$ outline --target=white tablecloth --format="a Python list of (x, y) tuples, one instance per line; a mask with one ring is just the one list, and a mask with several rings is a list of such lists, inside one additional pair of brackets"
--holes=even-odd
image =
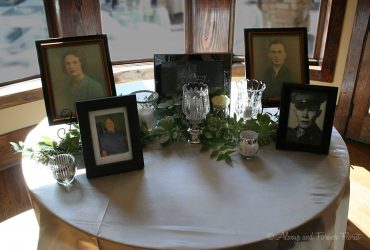
[[(334, 128), (332, 136), (329, 155), (321, 155), (301, 152), (277, 151), (274, 144), (262, 147), (255, 159), (247, 161), (240, 158), (238, 154), (233, 155), (233, 167), (209, 158), (209, 153), (199, 153), (200, 146), (178, 143), (167, 148), (162, 148), (158, 145), (147, 147), (144, 153), (145, 169), (141, 170), (87, 180), (83, 166), (82, 156), (77, 157), (80, 167), (73, 185), (69, 190), (56, 183), (47, 167), (38, 165), (27, 157), (23, 157), (23, 172), (40, 226), (39, 249), (161, 249), (343, 249), (346, 228), (349, 197), (349, 158), (346, 146), (338, 132)], [(57, 126), (49, 128), (45, 119), (28, 135), (27, 144), (47, 131), (52, 134), (56, 132)]]

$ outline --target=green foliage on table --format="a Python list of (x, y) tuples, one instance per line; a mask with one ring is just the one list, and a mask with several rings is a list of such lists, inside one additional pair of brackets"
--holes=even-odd
[(141, 124), (141, 131), (143, 136), (142, 141), (144, 145), (153, 141), (158, 140), (162, 146), (166, 146), (176, 141), (186, 141), (189, 137), (187, 130), (188, 124), (184, 114), (182, 112), (181, 99), (180, 97), (176, 97), (163, 100), (162, 102), (158, 104), (157, 111), (158, 126), (150, 131), (149, 132), (145, 124)]
[(20, 141), (19, 143), (10, 142), (11, 145), (16, 152), (30, 153), (31, 158), (45, 165), (47, 165), (49, 161), (53, 156), (64, 153), (73, 154), (73, 155), (77, 153), (79, 149), (81, 144), (80, 137), (80, 132), (78, 124), (73, 123), (70, 129), (64, 134), (60, 140), (55, 140), (47, 136), (42, 136), (40, 141), (33, 147), (25, 147), (24, 142)]
[[(256, 119), (245, 120), (241, 119), (237, 119), (236, 115), (232, 116), (228, 116), (224, 111), (214, 111), (209, 113), (203, 125), (202, 133), (200, 137), (201, 145), (201, 152), (212, 150), (210, 157), (216, 159), (217, 161), (224, 160), (227, 164), (232, 165), (232, 160), (231, 155), (237, 151), (239, 136), (240, 132), (244, 130), (252, 130), (259, 133), (259, 143), (261, 146), (269, 144), (276, 137), (277, 123), (271, 114), (258, 114)], [(180, 98), (175, 98), (171, 99), (166, 99), (159, 104), (157, 110), (158, 126), (150, 131), (146, 127), (143, 123), (141, 129), (143, 137), (142, 140), (144, 145), (154, 141), (159, 141), (162, 146), (166, 146), (176, 141), (187, 141), (190, 137), (188, 132), (189, 124), (182, 112)]]
[(274, 115), (267, 113), (263, 114), (257, 114), (257, 118), (255, 119), (251, 119), (246, 121), (246, 129), (251, 130), (252, 130), (258, 133), (258, 141), (260, 146), (262, 146), (267, 145), (271, 143), (271, 140), (275, 140), (276, 138), (277, 129), (278, 123), (276, 122), (278, 119), (278, 115), (276, 114)]

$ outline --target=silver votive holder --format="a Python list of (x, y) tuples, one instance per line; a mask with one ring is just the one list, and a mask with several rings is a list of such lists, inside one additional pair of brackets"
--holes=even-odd
[(259, 149), (258, 137), (258, 133), (254, 131), (250, 130), (245, 130), (240, 133), (239, 140), (239, 152), (242, 157), (249, 160), (253, 158), (257, 153)]
[(74, 156), (70, 154), (59, 154), (55, 156), (49, 161), (49, 166), (52, 172), (54, 177), (59, 184), (66, 186), (72, 183), (75, 177), (76, 169), (76, 162)]

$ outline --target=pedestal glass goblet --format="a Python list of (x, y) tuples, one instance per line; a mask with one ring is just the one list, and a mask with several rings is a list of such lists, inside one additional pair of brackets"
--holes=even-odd
[(191, 143), (200, 143), (199, 136), (201, 132), (201, 127), (200, 125), (210, 111), (210, 104), (208, 90), (208, 86), (205, 84), (197, 82), (191, 82), (183, 86), (183, 91), (182, 110), (190, 124), (190, 128), (188, 130), (190, 134), (191, 138), (189, 141)]

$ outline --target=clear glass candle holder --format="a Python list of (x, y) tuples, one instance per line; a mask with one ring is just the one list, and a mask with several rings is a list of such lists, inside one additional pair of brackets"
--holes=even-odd
[(197, 82), (193, 82), (184, 85), (183, 89), (182, 110), (190, 124), (190, 128), (188, 130), (190, 134), (191, 139), (188, 141), (191, 143), (201, 143), (199, 138), (201, 131), (200, 125), (210, 111), (210, 103), (208, 91), (208, 86), (205, 84)]
[(58, 154), (50, 159), (49, 162), (49, 166), (52, 172), (54, 177), (58, 183), (66, 186), (70, 184), (74, 181), (76, 170), (76, 162), (74, 156), (70, 154)]
[(263, 92), (266, 88), (266, 86), (263, 82), (256, 80), (252, 80), (246, 79), (244, 80), (236, 81), (237, 89), (236, 112), (239, 118), (247, 119), (256, 118), (257, 114), (262, 112), (262, 96)]
[(246, 159), (250, 159), (254, 157), (257, 153), (259, 149), (258, 137), (258, 133), (254, 131), (250, 130), (245, 130), (240, 133), (239, 142), (239, 152), (242, 157)]
[(156, 92), (148, 90), (139, 90), (141, 91), (136, 91), (132, 93), (130, 93), (136, 95), (137, 104), (139, 120), (140, 124), (145, 123), (149, 131), (150, 130), (157, 126), (156, 125), (156, 115), (157, 103), (159, 96)]

